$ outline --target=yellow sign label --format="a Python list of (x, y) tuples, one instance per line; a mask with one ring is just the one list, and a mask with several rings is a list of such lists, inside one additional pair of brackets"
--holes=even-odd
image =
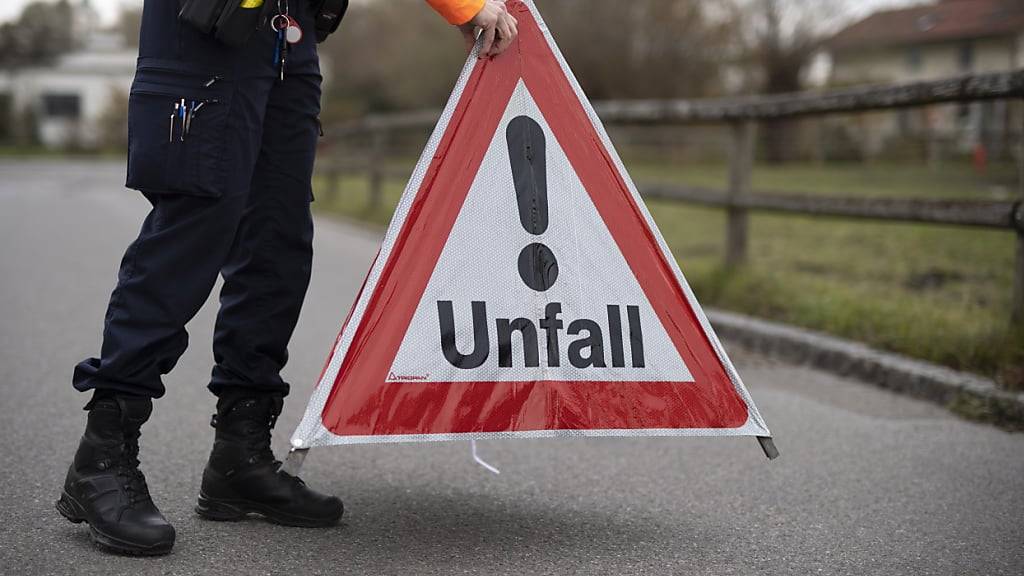
[(254, 8), (259, 8), (264, 4), (264, 0), (242, 0), (241, 4), (241, 8), (245, 8), (249, 9)]

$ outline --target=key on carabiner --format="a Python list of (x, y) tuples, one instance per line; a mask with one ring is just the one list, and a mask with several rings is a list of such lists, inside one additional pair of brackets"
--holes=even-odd
[(292, 19), (284, 12), (278, 14), (271, 19), (271, 27), (276, 35), (276, 40), (274, 54), (274, 64), (279, 66), (279, 72), (280, 80), (283, 81), (285, 72), (287, 43), (287, 31), (290, 25)]

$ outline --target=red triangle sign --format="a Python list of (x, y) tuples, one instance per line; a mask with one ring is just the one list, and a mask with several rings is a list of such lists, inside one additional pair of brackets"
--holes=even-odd
[(506, 5), (519, 21), (520, 38), (505, 54), (490, 60), (470, 58), (399, 205), (380, 252), (339, 338), (292, 443), (296, 446), (459, 439), (571, 436), (738, 435), (771, 436), (690, 290), (594, 112), (576, 82), (532, 3), (514, 0)]

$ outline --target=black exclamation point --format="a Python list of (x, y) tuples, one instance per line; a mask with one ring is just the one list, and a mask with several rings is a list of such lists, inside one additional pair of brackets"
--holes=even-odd
[[(509, 123), (506, 132), (521, 224), (528, 233), (535, 235), (543, 234), (548, 228), (548, 205), (546, 173), (545, 135), (541, 126), (528, 116), (518, 116)], [(531, 243), (522, 250), (518, 259), (519, 274), (526, 285), (537, 291), (546, 291), (556, 282), (558, 274), (558, 264), (555, 256), (549, 248), (541, 243)]]

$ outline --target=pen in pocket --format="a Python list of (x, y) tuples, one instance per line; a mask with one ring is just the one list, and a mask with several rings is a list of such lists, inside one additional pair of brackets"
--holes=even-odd
[(179, 119), (181, 120), (180, 141), (185, 142), (186, 128), (187, 107), (185, 98), (180, 98), (180, 107), (176, 106), (179, 111)]
[(185, 134), (189, 135), (191, 130), (191, 126), (193, 118), (196, 108), (196, 100), (189, 101), (190, 102), (185, 121)]
[(175, 122), (179, 114), (180, 104), (176, 102), (174, 108), (170, 116), (169, 129), (169, 143), (173, 141)]

